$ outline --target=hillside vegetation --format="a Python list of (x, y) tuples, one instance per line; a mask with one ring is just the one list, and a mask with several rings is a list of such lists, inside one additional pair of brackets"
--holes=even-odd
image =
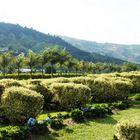
[(62, 48), (64, 48), (68, 51), (75, 57), (82, 60), (97, 62), (102, 62), (115, 63), (119, 64), (125, 62), (119, 59), (116, 59), (112, 57), (104, 56), (97, 53), (90, 53), (79, 49), (69, 43), (68, 43), (62, 39), (60, 37), (48, 34), (45, 34), (37, 31), (33, 29), (30, 29), (26, 27), (22, 27), (19, 25), (4, 23), (1, 22), (0, 25), (0, 49), (2, 50), (6, 48), (13, 50), (17, 53), (23, 52), (27, 53), (28, 49), (32, 49), (33, 51), (38, 52), (42, 51), (47, 47), (51, 47), (58, 46)]
[(64, 37), (62, 36), (61, 38), (68, 42), (77, 48), (84, 51), (92, 53), (96, 53), (102, 55), (112, 57), (119, 59), (128, 61), (138, 63), (140, 63), (140, 45), (129, 45), (121, 44), (105, 43), (99, 43), (91, 41), (82, 40), (68, 37)]

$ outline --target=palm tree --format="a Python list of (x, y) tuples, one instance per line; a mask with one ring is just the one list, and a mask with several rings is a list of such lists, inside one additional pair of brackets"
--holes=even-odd
[(30, 76), (32, 79), (33, 68), (37, 65), (38, 61), (38, 57), (36, 53), (35, 53), (31, 50), (29, 50), (28, 53), (26, 60), (26, 62), (30, 69)]
[(51, 77), (53, 77), (53, 68), (55, 64), (59, 62), (60, 55), (60, 51), (58, 47), (55, 47), (51, 49), (49, 48), (47, 49), (45, 53), (46, 58), (51, 65)]
[(5, 77), (6, 71), (12, 59), (11, 54), (11, 52), (7, 52), (5, 53), (0, 55), (0, 65), (2, 69), (3, 76)]
[(18, 78), (19, 80), (20, 70), (22, 68), (24, 59), (24, 54), (20, 54), (16, 57), (15, 58), (14, 64), (17, 69), (18, 74)]
[(44, 68), (48, 61), (48, 51), (47, 53), (48, 49), (44, 50), (39, 56), (39, 63), (41, 67), (42, 77), (43, 79), (44, 72)]

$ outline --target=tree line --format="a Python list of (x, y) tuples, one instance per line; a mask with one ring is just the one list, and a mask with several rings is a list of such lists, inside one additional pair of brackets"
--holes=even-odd
[(44, 73), (51, 73), (51, 74), (53, 78), (53, 73), (59, 73), (61, 76), (63, 72), (64, 73), (70, 73), (72, 72), (77, 74), (78, 73), (86, 74), (86, 73), (90, 74), (89, 73), (93, 74), (94, 73), (106, 73), (127, 71), (134, 71), (139, 70), (139, 65), (131, 63), (125, 63), (121, 65), (105, 63), (98, 63), (88, 62), (74, 58), (71, 54), (64, 49), (61, 49), (57, 47), (53, 47), (55, 48), (47, 48), (42, 52), (37, 54), (31, 50), (28, 50), (28, 52), (26, 55), (21, 53), (21, 54), (16, 55), (11, 51), (0, 54), (0, 70), (4, 77), (6, 74), (17, 73), (19, 77), (21, 71), (23, 68), (27, 68), (30, 69), (30, 75), (32, 78), (32, 74), (36, 72), (41, 72), (43, 78)]

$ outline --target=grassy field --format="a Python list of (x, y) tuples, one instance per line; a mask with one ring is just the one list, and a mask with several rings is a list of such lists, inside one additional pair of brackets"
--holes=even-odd
[(38, 138), (35, 139), (38, 140), (112, 140), (112, 139), (114, 132), (115, 128), (115, 124), (119, 121), (131, 118), (133, 118), (136, 116), (140, 116), (140, 106), (137, 106), (130, 108), (126, 110), (121, 111), (116, 114), (112, 115), (112, 116), (100, 119), (96, 119), (82, 124), (77, 124), (73, 126), (69, 126), (69, 127), (55, 132), (54, 135), (48, 136), (42, 136)]

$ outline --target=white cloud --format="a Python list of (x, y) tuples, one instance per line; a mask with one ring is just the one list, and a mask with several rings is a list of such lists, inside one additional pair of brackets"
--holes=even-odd
[(17, 23), (24, 26), (31, 27), (43, 32), (61, 35), (65, 35), (78, 38), (91, 40), (101, 42), (107, 42), (135, 44), (140, 43), (140, 38), (139, 40), (140, 32), (140, 27), (139, 29), (140, 21), (140, 0), (0, 0), (0, 21), (10, 22), (13, 23)]

